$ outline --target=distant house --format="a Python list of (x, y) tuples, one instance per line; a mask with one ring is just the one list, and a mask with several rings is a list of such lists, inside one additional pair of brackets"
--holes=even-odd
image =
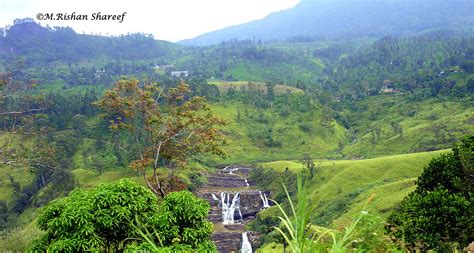
[(188, 71), (172, 71), (171, 74), (171, 76), (178, 77), (188, 77), (189, 74)]
[(172, 64), (168, 64), (164, 65), (155, 65), (155, 69), (161, 69), (166, 70), (174, 68), (174, 65)]
[(383, 88), (379, 91), (382, 93), (398, 93), (398, 90), (394, 89), (394, 85), (392, 81), (387, 79), (383, 81)]
[(101, 79), (102, 74), (104, 74), (106, 72), (105, 69), (97, 69), (95, 73), (95, 78), (97, 79)]

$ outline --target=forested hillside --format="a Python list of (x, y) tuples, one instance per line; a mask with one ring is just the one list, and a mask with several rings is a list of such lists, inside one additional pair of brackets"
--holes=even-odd
[(69, 27), (44, 27), (36, 23), (31, 19), (16, 19), (13, 26), (2, 29), (0, 40), (0, 53), (3, 62), (8, 61), (14, 61), (20, 59), (29, 67), (34, 66), (68, 66), (80, 63), (88, 63), (88, 65), (94, 65), (103, 61), (122, 61), (154, 59), (168, 56), (181, 47), (168, 42), (154, 40), (151, 35), (143, 34), (132, 34), (113, 37), (109, 37), (79, 34)]

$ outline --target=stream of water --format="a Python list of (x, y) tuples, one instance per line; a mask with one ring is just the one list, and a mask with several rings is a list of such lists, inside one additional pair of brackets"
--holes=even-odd
[(242, 233), (242, 243), (240, 251), (242, 253), (252, 253), (252, 247), (248, 239), (247, 232), (243, 232), (245, 233)]
[(263, 206), (263, 208), (266, 208), (270, 207), (268, 200), (268, 199), (265, 193), (261, 194), (263, 193), (260, 191), (259, 192), (260, 196), (262, 200)]
[(251, 168), (245, 167), (228, 166), (218, 171), (208, 174), (208, 182), (198, 190), (197, 194), (201, 197), (206, 198), (212, 206), (209, 215), (210, 219), (214, 224), (213, 240), (217, 247), (219, 252), (233, 252), (252, 253), (252, 244), (258, 239), (258, 235), (245, 230), (245, 226), (250, 220), (254, 219), (259, 211), (270, 206), (266, 193), (258, 190), (246, 180)]
[(240, 193), (238, 192), (234, 193), (234, 195), (232, 201), (230, 201), (231, 195), (231, 193), (225, 192), (221, 192), (221, 200), (220, 205), (222, 209), (222, 216), (223, 224), (234, 224), (234, 221), (235, 211), (238, 210), (240, 217), (241, 221), (243, 221), (242, 212), (241, 214), (240, 205)]

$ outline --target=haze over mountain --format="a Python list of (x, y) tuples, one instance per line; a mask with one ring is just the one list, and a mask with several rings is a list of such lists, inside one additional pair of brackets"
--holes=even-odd
[(304, 0), (293, 8), (271, 14), (262, 19), (204, 34), (195, 38), (181, 41), (180, 43), (186, 45), (205, 45), (216, 44), (227, 40), (240, 39), (284, 40), (294, 37), (321, 38), (360, 37), (368, 36), (377, 37), (388, 35), (406, 35), (431, 30), (451, 28), (462, 29), (472, 29), (474, 22), (472, 14), (474, 9), (474, 1), (468, 0), (452, 0), (448, 1), (440, 0)]
[(69, 27), (43, 27), (30, 18), (16, 19), (13, 26), (6, 28), (0, 28), (0, 34), (5, 36), (0, 36), (0, 62), (5, 61), (13, 62), (21, 58), (28, 65), (43, 65), (53, 63), (57, 61), (68, 62), (77, 62), (87, 59), (100, 59), (104, 58), (118, 60), (139, 60), (164, 57), (181, 47), (181, 46), (165, 41), (155, 40), (151, 35), (143, 34), (131, 34), (111, 37), (92, 35), (79, 34)]

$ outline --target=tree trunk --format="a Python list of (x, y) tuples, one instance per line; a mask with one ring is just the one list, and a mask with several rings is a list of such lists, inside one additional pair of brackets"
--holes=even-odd
[(159, 191), (160, 191), (161, 197), (164, 197), (165, 195), (165, 193), (161, 185), (161, 183), (156, 172), (157, 168), (154, 168), (154, 178)]
[(150, 183), (147, 179), (146, 176), (146, 171), (147, 170), (143, 169), (143, 176), (146, 183), (149, 189), (157, 195), (158, 195), (158, 192), (156, 190)]

